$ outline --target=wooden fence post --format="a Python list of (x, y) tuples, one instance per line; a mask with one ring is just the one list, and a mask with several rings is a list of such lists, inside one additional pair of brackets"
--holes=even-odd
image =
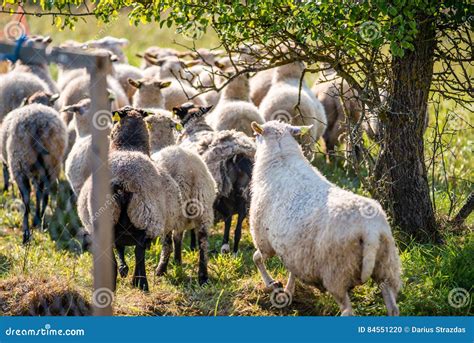
[(108, 137), (111, 118), (107, 90), (107, 75), (110, 68), (109, 56), (97, 56), (95, 67), (90, 72), (90, 92), (92, 100), (91, 110), (93, 114), (92, 118), (92, 184), (92, 207), (94, 215), (93, 253), (94, 257), (94, 290), (93, 297), (94, 315), (103, 316), (109, 316), (113, 314), (112, 310), (114, 274), (113, 269), (114, 264), (113, 247), (113, 237), (110, 210), (110, 204), (106, 201), (113, 201), (110, 196), (110, 176), (108, 166), (108, 148), (109, 142)]

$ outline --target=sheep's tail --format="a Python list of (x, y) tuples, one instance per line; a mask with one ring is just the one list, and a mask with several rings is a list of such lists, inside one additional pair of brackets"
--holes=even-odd
[(375, 231), (369, 231), (363, 238), (362, 264), (361, 277), (361, 282), (364, 283), (370, 278), (373, 272), (375, 265), (377, 253), (379, 248), (380, 242), (379, 232)]

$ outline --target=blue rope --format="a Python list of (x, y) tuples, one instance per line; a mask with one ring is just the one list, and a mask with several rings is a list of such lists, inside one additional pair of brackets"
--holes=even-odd
[(26, 35), (22, 35), (17, 39), (15, 48), (13, 52), (14, 53), (6, 54), (0, 54), (0, 61), (3, 60), (9, 60), (13, 63), (15, 63), (19, 58), (20, 53), (23, 43), (27, 40), (27, 36)]

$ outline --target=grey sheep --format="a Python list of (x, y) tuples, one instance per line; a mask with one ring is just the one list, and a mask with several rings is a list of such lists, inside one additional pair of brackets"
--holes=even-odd
[(23, 243), (27, 243), (31, 236), (29, 224), (31, 180), (36, 190), (36, 210), (32, 226), (37, 226), (41, 224), (46, 207), (48, 203), (51, 183), (59, 177), (63, 157), (67, 143), (67, 129), (58, 112), (51, 107), (51, 96), (43, 93), (36, 93), (28, 99), (27, 104), (9, 113), (5, 119), (8, 124), (6, 128), (2, 128), (2, 136), (0, 140), (6, 142), (6, 160), (9, 172), (18, 186), (24, 206), (23, 227)]
[(0, 75), (0, 123), (6, 115), (11, 111), (19, 107), (24, 99), (29, 97), (35, 93), (40, 91), (47, 92), (48, 90), (48, 85), (38, 77), (29, 73), (16, 71), (12, 71), (6, 74)]
[[(232, 130), (216, 132), (205, 122), (204, 117), (211, 107), (198, 107), (188, 102), (180, 107), (174, 109), (174, 113), (179, 117), (184, 128), (178, 140), (179, 145), (197, 152), (203, 159), (217, 184), (218, 192), (214, 207), (216, 219), (225, 221), (224, 235), (221, 252), (226, 253), (230, 252), (229, 240), (230, 228), (233, 214), (238, 214), (237, 224), (234, 235), (234, 243), (233, 252), (237, 253), (241, 234), (242, 224), (247, 214), (250, 198), (249, 189), (252, 172), (255, 149), (255, 143), (243, 133)], [(192, 248), (195, 238), (192, 234)]]
[[(15, 64), (13, 70), (17, 72), (24, 72), (31, 73), (37, 76), (49, 86), (47, 90), (51, 93), (58, 93), (58, 88), (50, 73), (48, 65), (45, 63), (34, 63), (30, 61), (26, 61), (18, 60)], [(23, 44), (28, 45), (33, 45), (40, 48), (47, 48), (50, 44), (52, 42), (52, 38), (48, 36), (41, 36), (37, 35), (35, 36), (28, 37), (27, 41)]]
[[(182, 211), (183, 204), (179, 187), (170, 175), (162, 169), (157, 168), (149, 156), (149, 140), (148, 133), (144, 119), (149, 113), (128, 107), (114, 113), (115, 124), (111, 133), (111, 152), (109, 158), (109, 163), (112, 176), (111, 180), (112, 196), (111, 206), (115, 236), (115, 245), (120, 259), (119, 272), (123, 278), (128, 274), (128, 267), (125, 261), (125, 246), (134, 244), (136, 264), (133, 280), (133, 285), (145, 291), (149, 290), (145, 267), (145, 251), (152, 241), (159, 236), (165, 241), (171, 240), (172, 232), (177, 232), (183, 228)], [(87, 232), (91, 233), (94, 216), (91, 209), (91, 199), (92, 181), (90, 176), (81, 190), (78, 201), (78, 212)], [(207, 231), (199, 230), (200, 239), (201, 257), (199, 265), (199, 283), (207, 282)]]

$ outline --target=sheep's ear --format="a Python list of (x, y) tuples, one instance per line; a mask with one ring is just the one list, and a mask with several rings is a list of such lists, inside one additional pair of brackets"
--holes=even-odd
[(23, 106), (27, 105), (28, 99), (28, 97), (27, 97), (23, 98), (23, 99), (20, 104), (20, 107), (24, 107)]
[(119, 59), (117, 55), (111, 53), (110, 56), (110, 61), (113, 62), (117, 62)]
[(203, 115), (209, 112), (213, 107), (212, 104), (211, 106), (205, 107), (200, 107), (200, 111)]
[(48, 44), (50, 44), (52, 42), (52, 38), (49, 36), (47, 36), (43, 38), (43, 43)]
[(191, 51), (185, 51), (183, 52), (177, 52), (176, 55), (178, 58), (182, 58), (190, 56), (193, 56), (193, 52)]
[(213, 64), (218, 68), (223, 70), (225, 69), (225, 65), (218, 61), (217, 61)]
[(59, 99), (60, 95), (59, 93), (56, 93), (50, 96), (50, 100), (51, 104), (53, 104)]
[(257, 122), (253, 121), (251, 124), (251, 127), (254, 132), (259, 135), (263, 135), (264, 131), (264, 130)]
[(133, 80), (132, 78), (128, 78), (127, 80), (129, 84), (138, 89), (142, 86), (143, 82), (140, 80)]
[(164, 89), (162, 88), (166, 88), (170, 86), (172, 82), (171, 81), (167, 81), (165, 82), (159, 82), (159, 88)]
[(145, 56), (141, 53), (136, 53), (135, 56), (141, 58), (143, 58)]

